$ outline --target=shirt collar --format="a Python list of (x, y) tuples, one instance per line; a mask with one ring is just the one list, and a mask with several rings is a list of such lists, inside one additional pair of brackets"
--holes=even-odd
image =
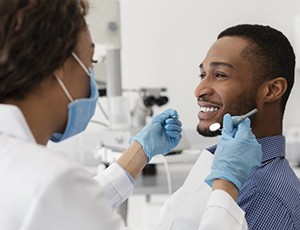
[(25, 141), (32, 142), (36, 143), (35, 139), (26, 121), (24, 116), (21, 111), (17, 106), (12, 105), (0, 104), (0, 134), (6, 134), (13, 137), (24, 140)]
[[(257, 139), (258, 143), (261, 144), (262, 148), (263, 155), (262, 158), (262, 163), (278, 157), (285, 157), (285, 142), (286, 144), (285, 137), (282, 135), (276, 135), (278, 136), (273, 136), (261, 138)], [(213, 154), (215, 152), (217, 145), (215, 145), (208, 148), (206, 149)]]

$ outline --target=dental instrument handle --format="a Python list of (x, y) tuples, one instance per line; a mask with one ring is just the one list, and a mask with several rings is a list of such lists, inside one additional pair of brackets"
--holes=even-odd
[(257, 112), (257, 109), (256, 108), (254, 109), (249, 112), (234, 119), (233, 122), (234, 126), (236, 126), (247, 118), (253, 115)]

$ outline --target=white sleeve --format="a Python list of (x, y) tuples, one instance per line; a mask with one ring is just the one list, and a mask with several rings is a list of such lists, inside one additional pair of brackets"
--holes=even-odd
[(111, 207), (115, 208), (117, 207), (128, 198), (132, 193), (134, 188), (134, 184), (131, 181), (129, 177), (126, 173), (125, 169), (122, 168), (118, 163), (114, 163), (105, 170), (93, 178), (100, 184), (100, 185), (103, 189), (106, 198), (111, 206)]
[(199, 229), (197, 230), (220, 230), (218, 229), (227, 230), (246, 230), (248, 229), (246, 221), (244, 215), (245, 215), (244, 211), (240, 208), (228, 193), (222, 190), (214, 190), (211, 194), (205, 210), (203, 214)]
[(105, 229), (115, 230), (126, 229), (124, 222), (120, 216), (111, 208), (102, 192), (102, 188), (91, 178), (89, 173), (77, 167), (69, 167), (57, 175), (50, 181), (46, 181), (44, 186), (37, 189), (34, 196), (30, 207), (27, 212), (23, 222), (19, 229), (24, 230), (54, 230), (64, 230), (68, 229), (77, 230), (107, 230)]

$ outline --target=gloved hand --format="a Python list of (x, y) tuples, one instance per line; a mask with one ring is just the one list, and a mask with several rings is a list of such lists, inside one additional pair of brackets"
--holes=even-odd
[(134, 136), (130, 138), (129, 143), (131, 143), (135, 140), (139, 142), (142, 146), (148, 158), (148, 163), (152, 158), (152, 157), (158, 154), (166, 154), (170, 152), (173, 148), (177, 146), (181, 138), (182, 125), (178, 118), (178, 115), (176, 111), (171, 109), (169, 109), (154, 117), (153, 118), (150, 123), (145, 126), (139, 133)]
[(221, 137), (218, 142), (213, 163), (210, 174), (206, 177), (205, 182), (211, 186), (214, 179), (224, 179), (233, 183), (240, 190), (243, 182), (261, 165), (262, 155), (261, 145), (257, 141), (254, 135), (251, 130), (250, 126), (250, 122), (249, 117), (242, 122), (236, 127), (233, 126), (232, 117), (228, 114), (226, 114), (223, 119), (223, 128)]

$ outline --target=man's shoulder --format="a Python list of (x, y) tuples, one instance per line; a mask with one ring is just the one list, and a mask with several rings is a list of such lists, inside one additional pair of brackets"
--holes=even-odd
[(295, 207), (300, 205), (300, 183), (297, 177), (288, 163), (285, 158), (281, 158), (262, 167), (256, 170), (245, 183), (242, 188), (240, 192), (239, 199), (239, 203), (242, 205), (250, 202), (259, 203), (261, 199), (264, 199), (264, 204), (272, 207), (274, 201), (281, 203), (289, 210), (294, 210)]

